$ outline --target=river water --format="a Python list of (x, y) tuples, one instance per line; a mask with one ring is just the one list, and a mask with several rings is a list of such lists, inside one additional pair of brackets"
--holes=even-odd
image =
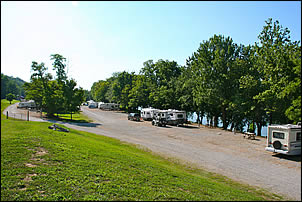
[[(263, 126), (261, 130), (261, 136), (266, 137), (267, 135), (267, 126)], [(193, 117), (188, 117), (188, 120), (194, 122), (196, 122), (197, 118), (197, 115), (194, 111)], [(207, 120), (205, 115), (202, 119), (202, 123), (200, 124), (205, 125), (207, 124)], [(219, 118), (218, 126), (221, 127), (223, 126), (223, 124), (221, 120)], [(247, 124), (244, 128), (244, 130), (245, 132), (247, 128)], [(257, 135), (257, 125), (256, 128), (255, 132)], [(230, 125), (229, 128), (227, 129), (230, 129)]]

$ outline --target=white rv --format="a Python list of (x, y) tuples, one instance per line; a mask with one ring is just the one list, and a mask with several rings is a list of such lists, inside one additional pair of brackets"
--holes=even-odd
[(169, 125), (184, 125), (182, 124), (186, 123), (186, 113), (187, 112), (178, 110), (170, 109), (166, 111), (169, 113), (168, 114), (167, 123)]
[(99, 107), (99, 109), (108, 110), (119, 110), (119, 106), (121, 105), (114, 103), (99, 103), (98, 109)]
[(162, 126), (165, 127), (167, 123), (168, 115), (168, 114), (167, 110), (156, 110), (158, 111), (154, 111), (154, 116), (152, 121), (152, 125), (158, 126)]
[(30, 100), (26, 102), (22, 102), (18, 103), (17, 108), (35, 108), (36, 106), (35, 101), (34, 100)]
[(289, 155), (301, 155), (301, 122), (296, 125), (289, 124), (285, 125), (272, 125), (268, 126), (267, 141), (267, 145), (265, 149), (267, 151)]
[(151, 121), (154, 117), (154, 113), (159, 110), (151, 107), (148, 108), (142, 108), (141, 111), (141, 116), (143, 119), (143, 120), (147, 121)]
[(88, 107), (91, 108), (97, 108), (98, 107), (98, 103), (93, 101), (94, 100), (90, 100), (89, 102), (88, 100)]

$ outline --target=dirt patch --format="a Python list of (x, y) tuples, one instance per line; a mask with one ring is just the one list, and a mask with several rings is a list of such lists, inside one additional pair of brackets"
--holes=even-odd
[(38, 166), (30, 163), (26, 163), (25, 166), (28, 167), (32, 167), (30, 168), (36, 167)]
[(35, 176), (37, 176), (37, 174), (33, 173), (35, 174), (27, 174), (25, 178), (24, 177), (23, 181), (28, 182), (28, 181), (32, 181), (32, 177)]
[(38, 151), (36, 152), (35, 156), (43, 156), (47, 154), (49, 152), (47, 150), (41, 147), (37, 148)]

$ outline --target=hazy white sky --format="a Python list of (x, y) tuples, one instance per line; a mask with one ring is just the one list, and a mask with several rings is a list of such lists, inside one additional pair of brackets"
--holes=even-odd
[(290, 29), (292, 40), (301, 40), (301, 1), (275, 1), (265, 2), (261, 1), (241, 2), (220, 1), (216, 2), (195, 1), (191, 2), (180, 1), (154, 2), (138, 2), (134, 1), (126, 2), (103, 2), (94, 1), (64, 2), (60, 1), (48, 2), (27, 1), (9, 2), (1, 1), (1, 73), (29, 81), (32, 61), (45, 63), (49, 71), (54, 75), (49, 55), (57, 53), (62, 55), (68, 59), (68, 76), (73, 78), (77, 81), (79, 86), (89, 90), (94, 82), (108, 78), (115, 72), (125, 70), (129, 72), (134, 71), (138, 73), (143, 66), (143, 62), (151, 59), (155, 62), (159, 59), (175, 60), (179, 65), (185, 65), (185, 60), (195, 51), (203, 40), (207, 40), (215, 34), (220, 34), (231, 37), (238, 44), (254, 44), (266, 21), (269, 17), (279, 21), (281, 25)]

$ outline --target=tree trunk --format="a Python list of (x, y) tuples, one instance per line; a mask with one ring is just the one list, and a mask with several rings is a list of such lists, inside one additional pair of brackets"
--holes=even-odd
[(226, 109), (227, 108), (223, 107), (222, 112), (222, 117), (223, 125), (223, 129), (226, 130), (227, 128), (226, 114)]
[(257, 136), (261, 136), (261, 130), (262, 126), (261, 123), (256, 122), (258, 123), (256, 123), (257, 127)]
[(198, 110), (197, 117), (197, 121), (199, 128), (200, 126), (200, 122), (199, 118), (200, 114)]
[(218, 127), (218, 116), (214, 116), (214, 127)]
[(232, 122), (231, 127), (231, 129), (229, 130), (233, 131), (234, 126), (234, 122)]

